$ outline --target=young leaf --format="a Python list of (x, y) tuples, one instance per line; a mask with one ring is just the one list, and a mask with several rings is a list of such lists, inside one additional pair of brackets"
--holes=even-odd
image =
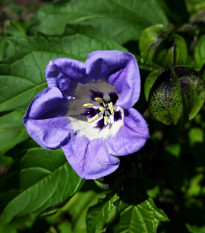
[[(166, 215), (162, 210), (157, 208), (151, 198), (144, 200), (144, 199), (140, 201), (132, 203), (133, 199), (130, 203), (124, 200), (128, 197), (124, 194), (124, 198), (115, 194), (114, 196), (109, 195), (105, 198), (99, 201), (97, 205), (90, 207), (87, 214), (87, 232), (92, 233), (98, 233), (105, 232), (106, 228), (106, 232), (123, 233), (140, 233), (144, 232), (151, 233), (155, 233), (158, 225), (162, 221), (170, 221)], [(136, 198), (135, 194), (133, 198)]]
[(90, 207), (87, 213), (86, 222), (87, 220), (87, 232), (92, 233), (101, 233), (102, 231), (105, 227), (106, 223), (107, 223), (115, 217), (117, 210), (117, 208), (115, 204), (114, 203), (120, 198), (116, 195), (113, 196), (102, 200), (96, 205), (91, 207)]
[(121, 202), (120, 207), (121, 211), (120, 212), (119, 220), (118, 224), (114, 226), (113, 232), (116, 233), (156, 233), (159, 223), (165, 221), (169, 221), (168, 217), (166, 215), (162, 210), (157, 208), (151, 198), (148, 199), (136, 205), (130, 205), (126, 203)]
[[(4, 208), (1, 214), (0, 219), (1, 221), (10, 222), (14, 217), (28, 215), (32, 213), (38, 214), (45, 210), (49, 207), (54, 206), (63, 202), (75, 193), (83, 185), (83, 181), (73, 170), (70, 166), (61, 150), (51, 151), (47, 151), (41, 148), (33, 148), (28, 150), (28, 151), (25, 155), (21, 160), (19, 166), (16, 167), (20, 170), (14, 172), (13, 174), (8, 173), (5, 179), (9, 178), (11, 180), (17, 179), (15, 183), (15, 187), (12, 189), (19, 189), (13, 193)], [(8, 180), (3, 181), (4, 187), (9, 184)]]

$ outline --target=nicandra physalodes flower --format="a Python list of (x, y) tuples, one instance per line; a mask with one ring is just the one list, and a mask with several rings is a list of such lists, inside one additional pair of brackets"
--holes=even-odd
[(70, 164), (80, 177), (87, 179), (96, 179), (107, 175), (113, 172), (118, 168), (120, 161), (118, 157), (123, 156), (138, 151), (145, 143), (149, 135), (147, 124), (139, 112), (132, 107), (138, 100), (140, 93), (140, 78), (139, 69), (135, 58), (131, 54), (118, 51), (96, 51), (89, 54), (85, 63), (69, 58), (59, 58), (50, 61), (46, 69), (46, 79), (49, 87), (40, 92), (33, 100), (28, 108), (23, 120), (26, 128), (31, 137), (42, 147), (49, 150), (61, 147), (65, 154), (67, 159)]

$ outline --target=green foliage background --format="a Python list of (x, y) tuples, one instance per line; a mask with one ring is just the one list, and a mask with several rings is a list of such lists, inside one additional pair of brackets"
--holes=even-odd
[[(201, 0), (102, 0), (61, 0), (48, 3), (37, 1), (33, 2), (23, 1), (0, 0), (0, 179), (0, 233), (87, 233), (156, 233), (205, 233), (205, 227), (205, 134), (204, 78), (205, 74), (205, 2)], [(127, 51), (136, 56), (140, 69), (142, 83), (140, 100), (135, 107), (144, 116), (148, 123), (151, 137), (144, 148), (137, 153), (121, 158), (120, 168), (114, 173), (101, 179), (89, 181), (83, 180), (72, 170), (61, 150), (47, 151), (39, 147), (28, 135), (23, 125), (22, 118), (30, 102), (38, 92), (47, 87), (45, 80), (45, 68), (51, 58), (68, 57), (82, 61), (86, 60), (87, 54), (95, 50), (114, 50)], [(186, 93), (179, 81), (181, 75), (173, 72), (175, 65), (186, 66), (198, 71), (197, 78), (190, 75)], [(173, 80), (169, 80), (175, 89), (170, 92), (158, 85), (158, 77), (170, 68)], [(179, 106), (172, 102), (163, 107), (161, 102), (165, 102), (171, 96), (174, 101), (181, 101)], [(154, 96), (161, 97), (161, 101), (153, 101)]]

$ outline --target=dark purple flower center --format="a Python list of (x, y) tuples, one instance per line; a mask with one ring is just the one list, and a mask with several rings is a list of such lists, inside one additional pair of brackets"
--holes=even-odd
[(105, 100), (104, 95), (105, 94), (99, 91), (90, 90), (90, 97), (91, 103), (84, 104), (85, 110), (83, 114), (83, 115), (87, 116), (88, 120), (89, 123), (95, 121), (97, 121), (96, 126), (98, 128), (101, 130), (107, 126), (109, 125), (110, 126), (115, 122), (119, 120), (122, 120), (122, 114), (120, 110), (119, 109), (117, 110), (118, 106), (114, 106), (118, 99), (118, 95), (114, 92), (111, 92), (107, 95), (109, 95), (109, 100)]

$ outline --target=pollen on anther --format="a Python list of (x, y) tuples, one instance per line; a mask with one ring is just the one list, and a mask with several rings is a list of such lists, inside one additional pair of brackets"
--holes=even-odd
[(102, 112), (106, 109), (104, 107), (100, 106), (99, 108), (100, 112)]
[(105, 116), (104, 119), (104, 125), (107, 126), (109, 117)]
[(114, 111), (113, 104), (111, 101), (109, 104), (108, 102), (108, 106), (112, 115), (114, 115)]
[(98, 119), (99, 119), (98, 113), (97, 115), (96, 115), (88, 120), (88, 123), (90, 123)]
[(92, 108), (93, 106), (93, 104), (91, 103), (87, 103), (83, 105), (83, 107), (88, 108)]
[(98, 97), (97, 96), (94, 100), (97, 102), (102, 103), (103, 103), (103, 102), (102, 98)]

